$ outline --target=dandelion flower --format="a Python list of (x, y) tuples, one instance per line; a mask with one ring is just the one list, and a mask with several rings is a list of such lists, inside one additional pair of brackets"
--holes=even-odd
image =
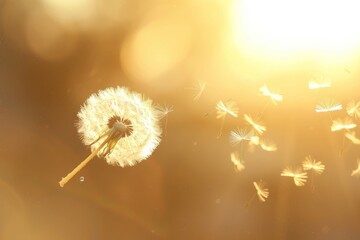
[(345, 137), (349, 139), (353, 144), (360, 145), (360, 139), (356, 137), (356, 135), (354, 131), (350, 132), (345, 133)]
[(357, 168), (356, 169), (352, 171), (351, 176), (360, 176), (360, 159), (358, 159), (357, 162)]
[(321, 174), (323, 173), (325, 169), (325, 165), (322, 164), (321, 161), (318, 161), (318, 162), (310, 156), (309, 156), (307, 157), (306, 157), (302, 164), (305, 171), (311, 170), (315, 172), (315, 173), (320, 175)]
[(234, 153), (231, 153), (231, 157), (230, 155), (232, 163), (234, 164), (237, 171), (240, 172), (245, 169), (245, 166), (243, 161), (239, 158), (238, 154)]
[(354, 100), (350, 102), (349, 102), (347, 106), (346, 110), (349, 116), (357, 118), (360, 118), (360, 101), (356, 102)]
[(277, 151), (277, 147), (276, 144), (272, 143), (268, 143), (264, 141), (261, 141), (260, 144), (260, 146), (263, 150), (271, 152), (276, 151)]
[(331, 131), (334, 131), (345, 130), (343, 129), (347, 130), (355, 128), (357, 125), (349, 118), (347, 118), (343, 120), (341, 119), (333, 120), (333, 122), (331, 127)]
[(308, 85), (309, 89), (313, 89), (311, 90), (317, 89), (331, 87), (331, 81), (330, 81), (327, 79), (323, 77), (321, 77), (319, 81), (313, 80), (309, 81)]
[(244, 114), (244, 120), (250, 124), (255, 130), (258, 134), (262, 135), (265, 130), (266, 132), (266, 127), (259, 122), (257, 122), (254, 120), (253, 119), (250, 115)]
[(306, 172), (302, 172), (302, 169), (300, 168), (296, 169), (295, 171), (289, 168), (286, 168), (282, 171), (281, 176), (290, 177), (292, 177), (296, 186), (304, 186), (307, 180), (307, 174)]
[(260, 88), (260, 92), (265, 96), (266, 96), (270, 97), (274, 104), (278, 104), (276, 103), (279, 102), (283, 100), (283, 96), (277, 93), (273, 93), (268, 89), (269, 88), (265, 85)]
[(265, 188), (265, 183), (261, 180), (258, 182), (253, 182), (253, 184), (257, 192), (257, 194), (259, 198), (260, 201), (265, 202), (269, 195), (269, 191), (268, 188)]
[(257, 136), (255, 136), (253, 131), (249, 131), (245, 129), (235, 129), (237, 130), (232, 130), (230, 133), (230, 143), (234, 146), (235, 146), (241, 142), (244, 141), (251, 141)]
[(197, 81), (197, 82), (198, 83), (194, 84), (193, 89), (195, 92), (193, 99), (194, 101), (198, 101), (203, 94), (204, 91), (206, 87), (206, 82), (201, 81)]
[(336, 102), (332, 99), (328, 99), (324, 101), (317, 104), (315, 111), (318, 112), (328, 112), (340, 110), (342, 109), (342, 105)]
[(90, 96), (82, 107), (78, 115), (79, 119), (78, 130), (85, 145), (90, 145), (92, 152), (84, 161), (63, 179), (59, 183), (62, 187), (95, 156), (104, 157), (109, 165), (115, 165), (123, 167), (128, 166), (132, 166), (141, 161), (149, 157), (160, 142), (161, 129), (158, 123), (158, 116), (159, 114), (153, 106), (151, 100), (145, 99), (139, 94), (122, 87), (108, 88)]

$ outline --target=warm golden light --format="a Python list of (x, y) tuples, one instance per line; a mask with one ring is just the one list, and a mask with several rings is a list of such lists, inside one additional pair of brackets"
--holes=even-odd
[(360, 29), (355, 27), (356, 23), (360, 22), (360, 15), (356, 13), (360, 6), (360, 2), (355, 0), (334, 1), (318, 0), (289, 1), (283, 0), (275, 0), (271, 1), (261, 0), (236, 0), (232, 6), (233, 16), (234, 37), (236, 42), (241, 48), (252, 52), (263, 53), (275, 53), (278, 55), (299, 53), (301, 51), (320, 55), (337, 54), (341, 56), (348, 55), (360, 45)]

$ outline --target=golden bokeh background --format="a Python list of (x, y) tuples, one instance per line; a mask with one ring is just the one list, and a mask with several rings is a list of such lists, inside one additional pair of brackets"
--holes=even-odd
[[(0, 239), (53, 239), (308, 239), (358, 239), (360, 232), (360, 179), (350, 176), (360, 155), (359, 147), (344, 140), (343, 132), (330, 132), (331, 121), (326, 113), (315, 113), (315, 106), (324, 99), (333, 98), (344, 106), (352, 100), (360, 101), (360, 33), (357, 1), (326, 1), (318, 0), (297, 2), (280, 0), (152, 0), (148, 1), (106, 0), (2, 0), (0, 4), (0, 128)], [(153, 99), (156, 103), (174, 105), (174, 111), (168, 115), (166, 136), (150, 158), (134, 167), (120, 168), (107, 165), (103, 159), (95, 159), (62, 189), (57, 182), (91, 152), (81, 143), (75, 126), (77, 112), (89, 95), (101, 89), (124, 85)], [(229, 131), (246, 125), (242, 115), (260, 113), (269, 100), (259, 94), (259, 88), (265, 84), (284, 95), (284, 100), (277, 105), (268, 105), (262, 119), (268, 129), (263, 137), (277, 143), (277, 152), (266, 152), (258, 148), (245, 151), (246, 170), (237, 174), (230, 160), (230, 153), (239, 149), (229, 144)], [(325, 173), (312, 179), (303, 187), (296, 187), (291, 180), (279, 175), (286, 166), (298, 166), (309, 154), (326, 164)], [(239, 118), (227, 117), (224, 123), (223, 136), (216, 138), (222, 121), (216, 118), (215, 103), (233, 99), (239, 106)], [(271, 195), (264, 204), (257, 200), (252, 182), (260, 179), (266, 181)], [(308, 90), (308, 81), (323, 77), (332, 81), (332, 87), (318, 90)], [(196, 82), (206, 82), (206, 88), (198, 100), (194, 101)], [(346, 116), (346, 110), (333, 113), (334, 118)], [(344, 149), (345, 153), (341, 158), (338, 153)]]

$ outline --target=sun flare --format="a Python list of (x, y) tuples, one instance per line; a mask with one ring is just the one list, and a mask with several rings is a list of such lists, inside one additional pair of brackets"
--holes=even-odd
[(234, 38), (235, 42), (241, 49), (257, 53), (282, 55), (295, 54), (302, 52), (318, 55), (336, 55), (340, 57), (347, 57), (360, 47), (360, 28), (356, 28), (356, 24), (360, 21), (360, 15), (356, 13), (360, 6), (360, 2), (355, 0), (336, 0), (332, 1), (320, 0), (308, 0), (298, 1), (274, 0), (270, 1), (262, 0), (234, 0), (232, 7), (232, 17)]

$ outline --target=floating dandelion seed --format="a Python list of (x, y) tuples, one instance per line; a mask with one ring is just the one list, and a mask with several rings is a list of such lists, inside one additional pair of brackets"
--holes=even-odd
[(360, 159), (358, 159), (357, 162), (357, 168), (356, 169), (352, 171), (351, 176), (356, 176), (356, 177), (360, 176)]
[(331, 131), (335, 132), (333, 131), (345, 130), (343, 129), (347, 130), (355, 128), (357, 125), (349, 118), (347, 118), (343, 120), (341, 119), (333, 120), (332, 126), (331, 127)]
[(258, 134), (262, 135), (264, 131), (265, 132), (266, 131), (266, 127), (259, 122), (257, 122), (254, 120), (253, 119), (250, 115), (246, 114), (244, 114), (244, 120), (250, 124)]
[(198, 101), (203, 94), (204, 91), (206, 87), (206, 82), (201, 81), (197, 81), (195, 85), (194, 83), (193, 89), (195, 93), (193, 99), (194, 101)]
[(309, 156), (305, 158), (302, 165), (304, 170), (306, 171), (311, 170), (315, 173), (319, 175), (323, 173), (325, 169), (325, 165), (322, 164), (321, 161), (318, 161), (318, 162), (310, 156)]
[(237, 130), (232, 130), (230, 133), (230, 144), (234, 146), (235, 146), (241, 142), (244, 141), (251, 141), (257, 136), (255, 136), (253, 131), (251, 130), (249, 131), (245, 129), (235, 129)]
[(265, 202), (269, 195), (269, 191), (267, 187), (266, 189), (265, 186), (266, 184), (261, 180), (258, 182), (253, 182), (253, 184), (257, 192), (258, 197), (260, 201)]
[(174, 111), (172, 105), (168, 105), (160, 106), (162, 105), (158, 105), (157, 104), (156, 109), (158, 112), (158, 118), (161, 119), (165, 117), (165, 124), (164, 129), (165, 129), (164, 133), (165, 137), (167, 132), (168, 118), (168, 114)]
[(281, 176), (290, 177), (292, 177), (296, 186), (304, 186), (307, 180), (307, 174), (306, 172), (302, 172), (302, 169), (300, 168), (296, 169), (295, 171), (289, 168), (286, 168), (282, 171)]
[(268, 89), (269, 88), (265, 85), (260, 88), (260, 92), (265, 96), (266, 96), (270, 97), (274, 104), (278, 104), (276, 103), (279, 102), (283, 100), (283, 96), (277, 93), (273, 93)]
[(222, 120), (218, 137), (220, 137), (222, 134), (222, 130), (224, 123), (226, 115), (228, 115), (228, 114), (236, 118), (238, 113), (238, 109), (235, 102), (233, 101), (228, 101), (226, 104), (222, 102), (224, 101), (219, 101), (216, 106), (217, 114), (217, 118), (222, 118)]
[(317, 81), (313, 80), (309, 81), (308, 86), (308, 88), (313, 90), (316, 89), (331, 87), (331, 81), (330, 81), (324, 77), (322, 76), (319, 81)]
[(277, 147), (276, 144), (272, 143), (268, 143), (263, 141), (260, 141), (260, 146), (263, 150), (273, 152), (273, 151), (277, 151)]
[(121, 166), (132, 166), (150, 156), (160, 142), (161, 129), (158, 123), (158, 114), (152, 104), (151, 100), (145, 99), (139, 94), (122, 87), (108, 88), (90, 96), (85, 103), (78, 114), (79, 119), (78, 130), (82, 137), (84, 143), (91, 146), (92, 153), (71, 172), (59, 182), (61, 188), (95, 156), (105, 157), (107, 164)]
[(232, 101), (228, 101), (226, 104), (221, 101), (219, 101), (216, 106), (217, 112), (217, 118), (222, 118), (226, 116), (228, 114), (236, 118), (238, 113), (238, 108), (236, 107), (236, 103)]
[(250, 145), (256, 145), (256, 146), (260, 144), (260, 140), (259, 136), (255, 136), (257, 135), (253, 136), (249, 139), (252, 139), (250, 141)]
[(240, 172), (245, 169), (245, 167), (244, 163), (239, 157), (237, 153), (231, 153), (231, 155), (230, 155), (232, 163), (234, 164), (237, 171)]
[(360, 139), (356, 137), (356, 135), (354, 131), (350, 131), (352, 132), (347, 132), (345, 133), (345, 137), (349, 139), (353, 144), (360, 145)]
[(315, 111), (318, 112), (328, 112), (340, 110), (342, 109), (342, 105), (336, 102), (332, 99), (328, 99), (324, 101), (319, 103), (316, 107)]
[(347, 106), (346, 110), (349, 116), (357, 118), (360, 118), (360, 101), (356, 102), (354, 100), (350, 102), (349, 102)]

